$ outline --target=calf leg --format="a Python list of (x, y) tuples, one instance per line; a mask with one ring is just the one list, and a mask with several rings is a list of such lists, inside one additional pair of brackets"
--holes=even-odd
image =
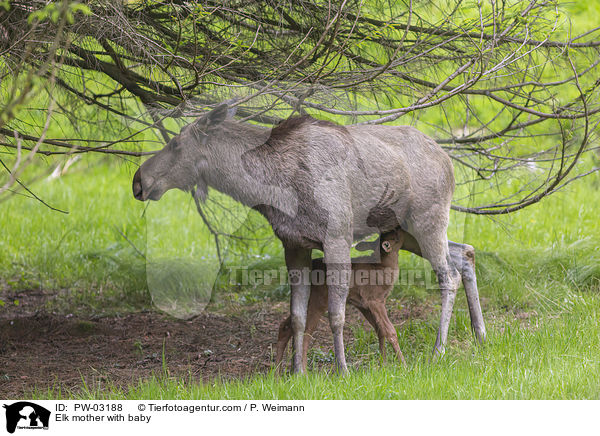
[[(379, 330), (384, 338), (386, 338), (392, 347), (398, 360), (406, 367), (406, 362), (400, 349), (395, 328), (388, 316), (387, 310), (384, 302), (378, 301), (369, 302), (369, 308), (374, 318)], [(384, 343), (382, 348), (385, 348)], [(380, 349), (382, 344), (380, 343)]]
[(320, 320), (321, 316), (325, 310), (313, 311), (312, 312), (309, 307), (309, 311), (307, 319), (306, 328), (304, 339), (303, 354), (303, 367), (305, 371), (307, 368), (307, 356), (310, 343), (314, 337), (313, 335), (318, 327)]
[(283, 359), (287, 345), (289, 341), (293, 334), (292, 329), (291, 316), (288, 316), (285, 320), (281, 322), (278, 333), (278, 337), (276, 347), (276, 355), (275, 366), (277, 371), (281, 371), (282, 363)]
[[(291, 316), (288, 316), (280, 325), (276, 350), (276, 357), (275, 366), (278, 371), (281, 369), (286, 347), (292, 335), (291, 320)], [(307, 368), (307, 355), (310, 344), (313, 338), (313, 334), (318, 326), (322, 312), (310, 312), (309, 309), (306, 322), (306, 329), (303, 338), (302, 368), (305, 372)]]
[(371, 325), (374, 329), (378, 337), (379, 343), (379, 348), (382, 359), (385, 360), (385, 356), (386, 352), (385, 347), (385, 337), (374, 315), (369, 307), (357, 307), (363, 315)]
[(324, 286), (315, 286), (317, 285), (311, 287), (311, 292), (309, 301), (306, 326), (303, 349), (303, 367), (305, 371), (307, 367), (307, 359), (308, 349), (314, 333), (317, 329), (320, 322), (321, 317), (326, 311), (328, 302), (327, 293), (327, 288)]

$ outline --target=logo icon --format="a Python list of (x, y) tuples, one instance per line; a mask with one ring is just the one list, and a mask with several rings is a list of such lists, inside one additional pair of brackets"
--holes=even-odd
[(7, 405), (2, 405), (6, 410), (6, 428), (9, 433), (14, 433), (16, 428), (23, 429), (48, 429), (49, 421), (51, 412), (43, 407), (31, 402), (22, 401)]

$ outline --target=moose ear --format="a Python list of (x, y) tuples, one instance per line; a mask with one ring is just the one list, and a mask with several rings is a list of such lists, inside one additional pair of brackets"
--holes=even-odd
[(213, 109), (206, 115), (207, 119), (209, 125), (217, 125), (222, 123), (227, 118), (228, 106), (225, 102)]
[(199, 117), (194, 123), (196, 127), (202, 130), (206, 130), (211, 127), (221, 124), (228, 116), (228, 106), (225, 102), (215, 108)]
[(197, 137), (200, 142), (204, 144), (208, 139), (210, 130), (217, 127), (225, 121), (226, 119), (231, 118), (235, 115), (237, 107), (229, 108), (228, 102), (224, 102), (199, 118), (193, 123), (192, 133)]
[(231, 108), (228, 108), (227, 114), (227, 118), (233, 118), (235, 115), (237, 111), (237, 106), (235, 106)]
[[(237, 96), (236, 98), (232, 98), (227, 100), (222, 103), (223, 104), (228, 106), (227, 117), (228, 119), (234, 117), (237, 111), (237, 106), (235, 106), (238, 100)], [(229, 106), (234, 106), (232, 107)]]

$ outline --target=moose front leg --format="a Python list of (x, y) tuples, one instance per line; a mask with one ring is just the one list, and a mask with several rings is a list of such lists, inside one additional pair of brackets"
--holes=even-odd
[(346, 365), (343, 336), (343, 329), (345, 321), (345, 308), (349, 287), (351, 273), (350, 242), (343, 240), (333, 240), (324, 245), (324, 256), (327, 272), (326, 276), (328, 291), (328, 310), (330, 325), (333, 336), (334, 349), (338, 370), (343, 374), (347, 374), (348, 370)]
[(305, 273), (310, 270), (311, 264), (311, 249), (285, 247), (285, 259), (287, 267), (291, 294), (290, 308), (293, 337), (293, 346), (292, 369), (293, 373), (303, 373), (304, 369), (302, 364), (303, 348), (303, 340), (306, 324), (309, 297), (310, 295), (310, 275)]

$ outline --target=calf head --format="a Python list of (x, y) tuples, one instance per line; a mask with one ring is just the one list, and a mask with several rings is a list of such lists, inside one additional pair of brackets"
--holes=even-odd
[(358, 251), (371, 251), (378, 252), (379, 249), (381, 254), (398, 252), (402, 248), (405, 237), (405, 231), (398, 227), (394, 230), (383, 233), (374, 241), (363, 241), (358, 243), (355, 247)]

